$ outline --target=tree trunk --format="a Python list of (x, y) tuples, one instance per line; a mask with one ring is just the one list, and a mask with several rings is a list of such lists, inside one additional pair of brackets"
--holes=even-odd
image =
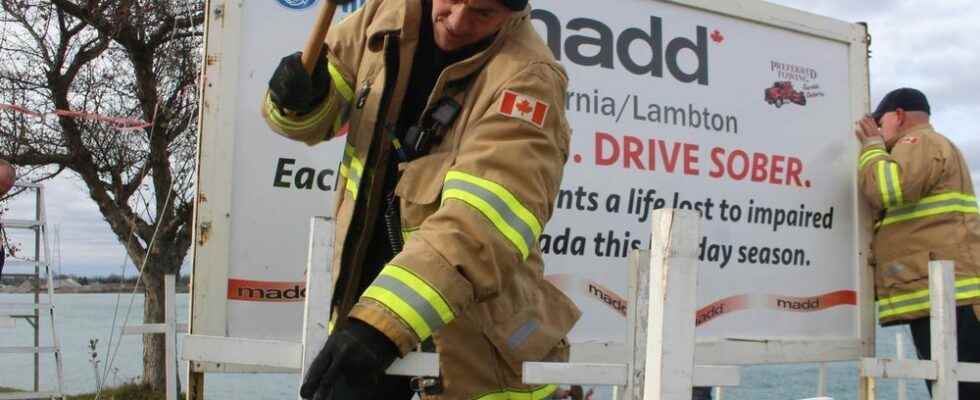
[[(164, 391), (166, 387), (165, 364), (165, 345), (164, 334), (145, 334), (143, 338), (143, 383), (148, 385), (155, 391)], [(144, 273), (143, 280), (145, 294), (144, 315), (144, 324), (163, 323), (165, 319), (165, 291), (162, 273), (157, 269), (148, 267)]]

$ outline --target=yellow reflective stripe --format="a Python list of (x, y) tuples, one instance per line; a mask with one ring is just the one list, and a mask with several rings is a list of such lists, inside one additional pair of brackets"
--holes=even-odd
[(884, 208), (888, 208), (892, 206), (888, 194), (888, 188), (886, 184), (887, 177), (886, 176), (885, 169), (887, 162), (885, 161), (880, 161), (876, 164), (877, 172), (877, 178), (879, 186), (879, 190), (882, 197), (882, 203)]
[(880, 226), (884, 226), (909, 220), (922, 218), (946, 213), (957, 212), (967, 214), (976, 213), (980, 212), (979, 207), (974, 206), (950, 205), (950, 206), (933, 208), (916, 212), (893, 217), (887, 217), (880, 222)]
[(365, 292), (363, 296), (377, 301), (397, 315), (421, 340), (427, 339), (433, 332), (455, 319), (455, 315), (446, 300), (438, 290), (406, 268), (389, 263)]
[[(930, 308), (929, 289), (923, 289), (914, 292), (883, 298), (878, 301), (879, 309), (879, 318), (885, 318), (908, 313), (916, 312)], [(954, 297), (958, 300), (962, 300), (980, 297), (980, 277), (957, 280), (955, 284), (957, 291)], [(960, 289), (973, 287), (978, 286), (975, 289), (961, 290)], [(910, 303), (897, 307), (894, 306), (902, 303)], [(912, 300), (918, 300), (920, 301), (910, 302)]]
[(879, 314), (879, 319), (881, 319), (914, 312), (925, 310), (930, 308), (930, 303), (927, 301), (923, 303), (919, 303), (908, 306), (880, 311)]
[(493, 225), (511, 242), (515, 245), (522, 256), (525, 260), (529, 255), (529, 249), (523, 238), (511, 227), (505, 222), (503, 217), (490, 205), (481, 198), (468, 192), (460, 190), (448, 190), (443, 193), (443, 201), (450, 199), (458, 199), (477, 209), (490, 220)]
[(879, 184), (879, 190), (881, 191), (884, 208), (901, 207), (904, 202), (903, 195), (901, 192), (901, 185), (900, 176), (897, 163), (882, 160), (877, 163), (877, 169)]
[(348, 178), (345, 187), (351, 194), (354, 199), (356, 199), (358, 195), (358, 186), (357, 182), (353, 181), (354, 180)]
[(889, 163), (893, 186), (892, 188), (896, 201), (896, 205), (900, 207), (904, 205), (904, 201), (901, 183), (901, 176), (899, 172), (898, 164), (893, 162)]
[(333, 63), (328, 63), (328, 70), (335, 88), (348, 103), (352, 102), (354, 95), (351, 86), (347, 83), (342, 74)]
[(553, 394), (557, 389), (557, 385), (552, 384), (543, 386), (528, 390), (519, 390), (509, 389), (477, 396), (474, 400), (542, 400), (547, 398)]
[(859, 163), (859, 169), (863, 169), (868, 163), (876, 158), (889, 155), (886, 151), (877, 148), (873, 148), (865, 152), (860, 156)]
[(475, 184), (491, 191), (503, 200), (515, 213), (520, 218), (531, 227), (535, 235), (540, 235), (542, 228), (535, 215), (529, 210), (508, 190), (495, 182), (457, 171), (450, 171), (447, 175), (447, 180), (453, 179), (457, 179)]
[(344, 178), (347, 178), (349, 169), (349, 165), (352, 158), (355, 158), (353, 146), (348, 142), (345, 147), (344, 153), (341, 164), (340, 173)]
[[(901, 307), (886, 310), (879, 313), (879, 318), (886, 318), (898, 315), (911, 313), (924, 310), (930, 309), (931, 305), (930, 301), (927, 297), (924, 301)], [(957, 301), (980, 297), (980, 289), (972, 291), (962, 292), (956, 293), (955, 298)]]
[[(922, 289), (917, 291), (885, 298), (879, 299), (878, 303), (895, 303), (928, 295), (929, 291), (928, 289)], [(955, 287), (958, 288), (974, 285), (980, 285), (980, 277), (973, 278), (966, 278), (955, 281)]]
[(351, 158), (351, 167), (355, 173), (356, 172), (359, 176), (363, 173), (363, 165), (361, 161), (355, 156)]
[[(940, 194), (926, 197), (920, 200), (915, 206), (924, 204), (928, 204), (941, 202), (951, 200), (976, 201), (976, 196), (970, 195), (958, 192), (948, 192)], [(907, 207), (913, 207), (912, 205)]]
[(407, 303), (389, 290), (375, 286), (370, 286), (364, 293), (362, 297), (373, 299), (386, 307), (403, 320), (416, 335), (422, 340), (431, 336), (432, 330), (421, 316)]
[(521, 203), (509, 190), (494, 182), (458, 171), (450, 171), (447, 175), (444, 183), (443, 202), (450, 199), (460, 200), (481, 212), (518, 250), (524, 259), (528, 258), (531, 248), (536, 245), (542, 229), (540, 224), (534, 214)]
[(977, 278), (967, 278), (959, 280), (956, 281), (955, 286), (958, 288), (974, 285), (980, 285), (980, 277), (975, 277)]
[(266, 95), (266, 110), (271, 122), (284, 131), (300, 131), (310, 129), (322, 122), (325, 117), (334, 111), (335, 106), (332, 99), (324, 102), (320, 107), (305, 115), (297, 117), (288, 117), (281, 114), (278, 107), (273, 102), (270, 95)]
[(950, 192), (923, 198), (918, 203), (888, 209), (885, 214), (885, 218), (878, 225), (883, 226), (909, 220), (932, 216), (951, 212), (970, 213), (976, 213), (980, 212), (977, 206), (977, 202), (975, 196), (954, 192)]
[(444, 323), (450, 323), (455, 317), (455, 316), (449, 304), (439, 291), (407, 268), (392, 264), (388, 264), (379, 275), (382, 276), (391, 276), (400, 281), (411, 288), (425, 299), (438, 313)]
[(418, 228), (407, 228), (402, 230), (402, 236), (403, 242), (408, 242), (408, 241), (412, 235), (414, 233), (420, 229)]
[(345, 148), (340, 170), (340, 173), (346, 180), (345, 188), (350, 191), (353, 198), (357, 199), (359, 185), (363, 174), (363, 164), (356, 156), (354, 147), (349, 142)]

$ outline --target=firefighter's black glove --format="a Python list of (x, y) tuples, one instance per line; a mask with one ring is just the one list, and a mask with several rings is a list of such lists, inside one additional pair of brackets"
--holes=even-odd
[(301, 387), (300, 394), (305, 399), (370, 399), (379, 386), (386, 370), (398, 356), (398, 350), (395, 344), (382, 333), (371, 326), (355, 319), (351, 319), (349, 326), (330, 335), (325, 345), (313, 361)]
[[(302, 114), (312, 111), (326, 96), (329, 86), (326, 57), (321, 56), (318, 60), (312, 77), (307, 73), (302, 64), (301, 52), (297, 52), (282, 58), (269, 83), (270, 96), (275, 105), (282, 109)], [(325, 47), (320, 54), (325, 54)]]

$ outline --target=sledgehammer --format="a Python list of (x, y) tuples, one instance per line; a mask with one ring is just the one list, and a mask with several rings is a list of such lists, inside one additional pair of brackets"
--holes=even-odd
[(325, 0), (313, 29), (307, 41), (302, 54), (302, 62), (306, 71), (312, 76), (317, 60), (321, 56), (320, 52), (331, 25), (337, 6), (350, 3), (356, 0)]

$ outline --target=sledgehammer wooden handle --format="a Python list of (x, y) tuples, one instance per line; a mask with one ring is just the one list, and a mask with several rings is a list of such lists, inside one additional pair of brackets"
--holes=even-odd
[(323, 5), (318, 16), (315, 26), (308, 39), (302, 54), (302, 62), (306, 71), (312, 76), (324, 42), (329, 30), (337, 7), (337, 2), (346, 3), (350, 1), (338, 0), (326, 0)]

